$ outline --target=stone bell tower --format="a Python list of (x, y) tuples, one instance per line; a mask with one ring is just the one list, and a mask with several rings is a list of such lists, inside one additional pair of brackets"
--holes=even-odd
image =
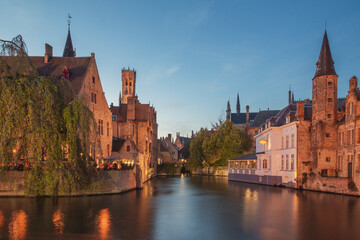
[(134, 97), (136, 96), (135, 93), (136, 75), (136, 71), (134, 69), (130, 70), (130, 68), (126, 69), (122, 69), (122, 102), (123, 104), (127, 104), (129, 96), (130, 97)]
[(313, 144), (312, 148), (313, 162), (314, 166), (324, 175), (333, 175), (335, 170), (336, 162), (337, 132), (336, 121), (337, 123), (337, 91), (338, 77), (335, 71), (332, 57), (326, 31), (325, 32), (319, 58), (316, 64), (317, 66), (313, 81), (312, 96), (313, 100), (312, 107), (312, 124), (311, 139)]

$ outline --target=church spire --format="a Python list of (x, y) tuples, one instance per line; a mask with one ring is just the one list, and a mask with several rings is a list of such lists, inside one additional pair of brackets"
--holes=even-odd
[(317, 77), (325, 75), (336, 75), (336, 73), (334, 67), (334, 63), (332, 58), (329, 44), (326, 29), (325, 32), (319, 57), (319, 58), (316, 64), (317, 66), (314, 78)]
[(228, 100), (227, 105), (226, 116), (226, 120), (231, 120), (231, 111), (230, 104), (230, 100)]
[(70, 30), (71, 18), (72, 18), (69, 13), (68, 17), (68, 21), (67, 19), (68, 25), (68, 34), (64, 50), (63, 55), (63, 57), (75, 57), (75, 51), (73, 51), (73, 47), (71, 37)]
[(239, 93), (237, 93), (237, 98), (236, 113), (239, 114), (240, 114), (240, 106)]

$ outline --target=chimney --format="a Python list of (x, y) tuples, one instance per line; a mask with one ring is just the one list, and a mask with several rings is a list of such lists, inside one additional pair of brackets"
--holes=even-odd
[(171, 138), (171, 134), (169, 132), (168, 137), (168, 138), (171, 142), (172, 141)]
[(51, 59), (53, 55), (53, 50), (52, 46), (46, 43), (45, 44), (45, 50), (44, 63), (48, 63)]
[(297, 110), (296, 115), (298, 120), (301, 121), (305, 120), (304, 119), (305, 102), (306, 101), (298, 101), (296, 102)]
[(356, 76), (353, 76), (349, 81), (349, 90), (351, 91), (355, 91), (357, 88), (357, 80)]
[(111, 108), (113, 108), (113, 102), (111, 102), (110, 107)]
[(246, 124), (250, 123), (249, 122), (249, 105), (247, 105), (246, 108)]

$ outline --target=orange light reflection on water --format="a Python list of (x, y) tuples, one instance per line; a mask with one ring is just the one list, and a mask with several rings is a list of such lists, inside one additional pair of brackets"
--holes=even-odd
[(59, 210), (55, 212), (54, 212), (52, 220), (55, 228), (55, 231), (61, 234), (63, 233), (64, 228), (65, 224), (64, 221), (64, 217), (63, 213)]
[(4, 224), (4, 217), (2, 211), (0, 211), (0, 227), (1, 229)]
[(111, 225), (111, 215), (109, 211), (109, 209), (101, 209), (97, 218), (97, 225), (100, 239), (108, 239)]
[(9, 235), (10, 239), (25, 239), (26, 237), (27, 228), (28, 218), (27, 214), (22, 210), (18, 210), (20, 211), (13, 212), (9, 226)]

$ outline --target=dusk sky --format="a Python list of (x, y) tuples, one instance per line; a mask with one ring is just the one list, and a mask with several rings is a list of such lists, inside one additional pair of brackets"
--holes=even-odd
[(150, 103), (156, 107), (159, 127), (159, 136), (164, 136), (170, 133), (180, 132), (184, 136), (203, 127), (211, 127), (211, 122), (216, 122), (220, 117), (225, 118), (226, 103), (230, 99), (232, 111), (235, 111), (236, 95), (239, 91), (242, 112), (245, 112), (245, 106), (250, 104), (250, 111), (257, 111), (261, 109), (283, 109), (287, 104), (287, 94), (290, 83), (295, 95), (295, 99), (311, 98), (312, 82), (325, 28), (325, 21), (336, 72), (339, 76), (338, 97), (344, 97), (348, 89), (348, 80), (354, 75), (360, 77), (360, 1), (186, 1), (32, 1), (2, 0), (0, 11), (0, 39), (10, 40), (18, 34), (22, 34), (31, 56), (44, 56), (44, 43), (54, 46), (54, 56), (62, 56), (67, 34), (67, 14), (72, 15), (71, 32), (73, 43), (77, 56), (89, 56), (94, 51), (102, 84), (108, 103), (118, 104), (118, 96), (121, 89), (121, 68), (126, 67), (134, 68), (137, 72), (136, 90), (141, 103)]

